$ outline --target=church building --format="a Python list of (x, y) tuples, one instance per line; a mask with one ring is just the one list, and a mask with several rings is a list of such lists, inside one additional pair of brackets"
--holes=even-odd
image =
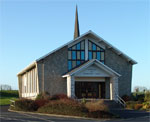
[(36, 60), (17, 74), (18, 78), (19, 88), (19, 96), (22, 98), (29, 98), (34, 99), (38, 94), (43, 92), (47, 92), (51, 95), (58, 94), (65, 94), (69, 97), (73, 98), (80, 99), (84, 98), (89, 99), (93, 98), (98, 99), (104, 99), (117, 100), (117, 97), (125, 95), (131, 95), (132, 73), (132, 66), (137, 63), (137, 62), (125, 54), (95, 33), (90, 30), (84, 34), (80, 35), (79, 29), (78, 14), (76, 7), (75, 22), (74, 39), (65, 44), (49, 53), (40, 58)]

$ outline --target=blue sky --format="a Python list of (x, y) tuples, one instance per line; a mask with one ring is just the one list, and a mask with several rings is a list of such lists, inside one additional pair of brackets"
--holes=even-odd
[(132, 87), (139, 86), (144, 86), (150, 88), (149, 72), (150, 64), (150, 52), (149, 45), (150, 35), (149, 37), (150, 29), (150, 2), (147, 0), (79, 0), (25, 0), (1, 0), (0, 3), (0, 60), (0, 84), (10, 84), (14, 89), (18, 89), (18, 85), (17, 78), (16, 74), (29, 64), (49, 52), (73, 39), (74, 28), (75, 10), (76, 3), (78, 6), (78, 10), (80, 30), (80, 35), (90, 30), (94, 31), (97, 34), (138, 62), (138, 64), (133, 66), (133, 70)]

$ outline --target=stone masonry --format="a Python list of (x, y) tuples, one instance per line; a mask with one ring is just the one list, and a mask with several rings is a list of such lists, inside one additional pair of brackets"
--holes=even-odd
[(132, 76), (132, 64), (125, 59), (121, 56), (118, 55), (111, 49), (106, 48), (105, 51), (105, 65), (106, 65), (111, 68), (115, 71), (121, 75), (118, 80), (118, 88), (119, 96), (128, 95), (132, 94), (131, 93), (131, 82), (132, 78), (131, 80)]
[(66, 46), (49, 55), (45, 58), (44, 59), (37, 62), (38, 69), (39, 91), (42, 92), (44, 91), (50, 93), (50, 95), (59, 94), (67, 94), (67, 85), (66, 78), (62, 78), (62, 76), (66, 71), (67, 73), (67, 66), (68, 52), (68, 47)]

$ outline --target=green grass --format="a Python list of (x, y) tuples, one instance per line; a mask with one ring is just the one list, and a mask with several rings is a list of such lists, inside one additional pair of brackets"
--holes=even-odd
[(1, 97), (0, 100), (0, 105), (9, 105), (11, 103), (10, 100), (16, 100), (18, 98), (14, 97)]
[(18, 92), (18, 90), (0, 90), (0, 105), (9, 105), (11, 103), (10, 100), (15, 100), (19, 97)]

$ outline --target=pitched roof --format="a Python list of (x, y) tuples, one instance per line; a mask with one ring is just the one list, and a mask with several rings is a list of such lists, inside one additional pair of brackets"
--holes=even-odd
[(123, 56), (126, 60), (131, 62), (133, 64), (137, 64), (137, 62), (125, 54), (115, 47), (99, 36), (95, 33), (90, 30), (89, 31), (74, 39), (65, 44), (54, 50), (50, 52), (36, 60), (28, 66), (22, 70), (22, 71), (17, 74), (18, 75), (22, 74), (23, 73), (27, 70), (31, 68), (31, 66), (35, 65), (35, 63), (45, 58), (51, 54), (64, 47), (65, 46), (66, 46), (74, 42), (79, 39), (84, 37), (88, 35), (91, 35), (99, 40), (99, 42), (103, 42), (106, 46), (107, 44), (107, 47), (111, 48), (119, 55)]
[(87, 62), (74, 69), (62, 76), (63, 77), (71, 76), (72, 75), (90, 66), (93, 64), (96, 64), (97, 62), (98, 66), (99, 67), (106, 71), (107, 72), (108, 72), (115, 75), (116, 76), (120, 77), (121, 75), (107, 66), (99, 61), (100, 60), (95, 59), (91, 59), (93, 60), (90, 60)]
[(88, 35), (90, 35), (96, 38), (98, 38), (96, 39), (100, 42), (103, 42), (108, 48), (112, 48), (117, 54), (125, 58), (125, 59), (133, 64), (137, 64), (137, 62), (125, 54), (114, 46), (112, 45), (102, 38), (95, 33), (90, 30), (89, 31), (74, 39), (65, 44), (58, 48), (54, 50), (43, 56), (36, 60), (37, 61), (39, 61), (43, 59), (56, 51), (64, 47), (65, 46), (66, 46), (74, 42), (79, 39), (84, 37)]

